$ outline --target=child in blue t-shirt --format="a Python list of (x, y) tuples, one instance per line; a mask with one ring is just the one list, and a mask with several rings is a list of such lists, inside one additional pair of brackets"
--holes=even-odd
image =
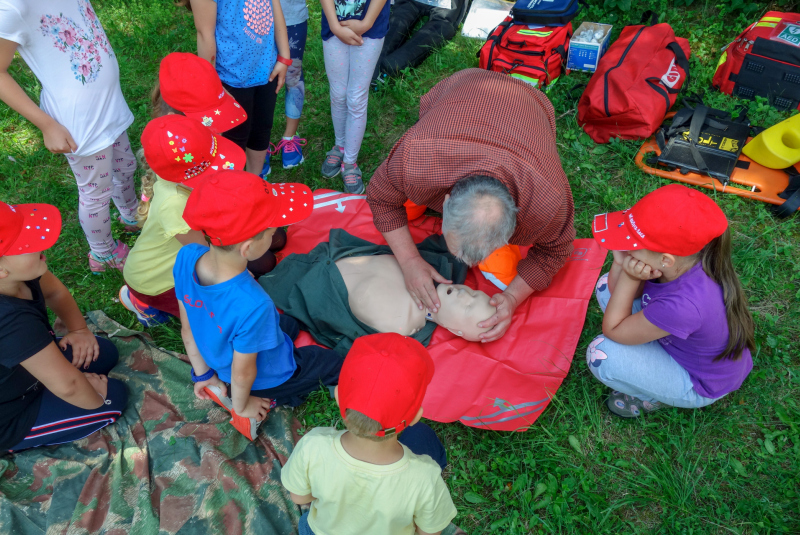
[[(296, 406), (302, 403), (305, 396), (321, 386), (336, 384), (343, 359), (334, 351), (316, 346), (294, 348), (292, 341), (300, 331), (297, 322), (288, 316), (279, 315), (271, 299), (247, 271), (247, 262), (263, 255), (269, 247), (276, 227), (304, 220), (312, 211), (313, 201), (310, 189), (302, 184), (271, 184), (250, 173), (239, 171), (218, 171), (192, 189), (183, 217), (192, 229), (203, 232), (211, 248), (196, 244), (185, 245), (179, 252), (173, 272), (181, 319), (183, 340), (191, 363), (195, 395), (201, 399), (212, 398), (230, 409), (235, 417), (250, 419), (254, 427), (265, 418), (272, 404)], [(230, 391), (230, 400), (220, 401)], [(210, 387), (214, 396), (210, 396), (205, 387)]]
[(244, 123), (222, 134), (247, 152), (247, 171), (265, 176), (270, 172), (269, 166), (264, 165), (266, 157), (270, 151), (270, 138), (277, 95), (285, 81), (288, 67), (292, 63), (286, 25), (280, 2), (268, 0), (184, 0), (180, 2), (192, 11), (197, 32), (198, 56), (214, 63), (224, 87), (245, 110), (248, 116)]

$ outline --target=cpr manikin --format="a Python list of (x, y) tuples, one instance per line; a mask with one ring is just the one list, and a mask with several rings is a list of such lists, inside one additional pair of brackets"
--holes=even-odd
[(497, 309), (489, 304), (489, 296), (482, 291), (474, 290), (464, 285), (439, 284), (437, 290), (441, 305), (438, 312), (430, 313), (417, 307), (405, 286), (403, 274), (395, 257), (391, 255), (344, 257), (335, 262), (347, 287), (349, 305), (353, 314), (358, 320), (380, 332), (393, 332), (408, 336), (412, 335), (424, 327), (426, 321), (431, 321), (470, 341), (479, 341), (479, 334), (488, 330), (479, 328), (477, 324), (493, 315)]

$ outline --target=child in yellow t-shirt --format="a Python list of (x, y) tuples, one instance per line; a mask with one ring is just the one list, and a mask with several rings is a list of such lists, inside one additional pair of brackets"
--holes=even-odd
[(300, 534), (333, 533), (339, 535), (384, 534), (388, 535), (437, 534), (447, 527), (457, 513), (442, 475), (440, 466), (428, 455), (417, 455), (398, 440), (398, 433), (418, 422), (422, 415), (422, 401), (435, 369), (426, 349), (418, 341), (392, 333), (368, 335), (357, 339), (345, 360), (335, 393), (347, 430), (342, 432), (332, 428), (314, 428), (300, 440), (282, 471), (282, 482), (296, 504), (311, 504), (310, 511), (300, 519)]

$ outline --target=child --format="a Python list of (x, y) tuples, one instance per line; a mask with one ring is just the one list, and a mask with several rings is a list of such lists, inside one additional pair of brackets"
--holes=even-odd
[(282, 470), (281, 481), (297, 505), (311, 504), (310, 510), (300, 518), (299, 534), (328, 533), (361, 535), (368, 533), (394, 535), (418, 533), (425, 534), (440, 533), (456, 515), (456, 510), (441, 474), (440, 466), (426, 455), (415, 454), (406, 446), (398, 442), (398, 433), (418, 422), (422, 415), (422, 401), (434, 371), (434, 365), (426, 349), (418, 341), (393, 333), (364, 336), (356, 340), (345, 360), (335, 394), (347, 431), (338, 431), (333, 428), (314, 428), (300, 440)]
[(277, 145), (275, 151), (281, 151), (283, 169), (288, 169), (298, 166), (304, 162), (302, 147), (306, 145), (306, 140), (296, 136), (304, 103), (305, 91), (304, 74), (302, 63), (307, 38), (308, 20), (308, 9), (305, 0), (281, 0), (281, 6), (287, 27), (288, 40), (292, 63), (287, 69), (285, 87), (285, 104), (286, 126), (282, 139)]
[(184, 0), (180, 2), (192, 11), (197, 31), (198, 55), (214, 64), (225, 88), (246, 111), (248, 118), (244, 123), (225, 133), (226, 137), (241, 147), (247, 154), (246, 171), (264, 176), (270, 173), (267, 157), (270, 147), (270, 139), (277, 93), (284, 84), (288, 65), (292, 65), (286, 27), (280, 3), (269, 0)]
[[(172, 272), (176, 257), (182, 245), (191, 243), (206, 244), (202, 233), (192, 230), (182, 216), (191, 189), (203, 178), (217, 169), (243, 169), (245, 161), (244, 151), (230, 141), (214, 134), (195, 119), (178, 115), (168, 115), (149, 122), (142, 135), (142, 143), (149, 167), (143, 179), (143, 195), (139, 213), (143, 229), (130, 254), (123, 272), (125, 283), (119, 294), (120, 303), (135, 314), (145, 327), (168, 322), (170, 317), (179, 315)], [(227, 119), (230, 115), (222, 113), (219, 117)]]
[[(120, 87), (118, 62), (89, 0), (0, 0), (0, 99), (30, 121), (42, 131), (46, 148), (55, 153), (64, 153), (75, 176), (79, 192), (78, 218), (90, 245), (89, 264), (92, 273), (102, 273), (109, 267), (122, 270), (129, 251), (128, 246), (112, 237), (109, 207), (112, 200), (121, 214), (120, 221), (128, 232), (138, 231), (135, 218), (137, 203), (133, 178), (136, 162), (125, 130), (133, 123), (133, 116), (124, 99)], [(19, 53), (42, 84), (39, 108), (8, 73), (15, 51)]]
[(336, 139), (333, 148), (327, 152), (321, 170), (323, 177), (332, 178), (342, 173), (345, 192), (361, 194), (364, 190), (362, 172), (356, 162), (366, 127), (368, 98), (370, 81), (381, 51), (384, 37), (388, 31), (389, 5), (388, 0), (321, 0), (324, 15), (322, 19), (322, 32), (325, 66), (330, 86), (331, 112)]
[(613, 251), (614, 259), (611, 271), (598, 282), (597, 298), (604, 312), (603, 333), (590, 344), (587, 353), (589, 368), (596, 377), (613, 390), (606, 403), (611, 412), (622, 417), (631, 418), (668, 406), (696, 408), (708, 405), (740, 387), (752, 368), (751, 352), (754, 347), (753, 322), (745, 296), (732, 265), (730, 235), (725, 215), (712, 199), (701, 193), (681, 185), (673, 184), (658, 189), (644, 197), (629, 210), (598, 215), (594, 218), (593, 232), (598, 244)]
[[(212, 246), (188, 245), (180, 250), (173, 270), (182, 326), (181, 332), (192, 367), (195, 395), (201, 399), (209, 398), (204, 387), (217, 387), (225, 397), (229, 391), (234, 412), (255, 426), (265, 418), (273, 399), (278, 404), (296, 406), (322, 383), (326, 385), (336, 384), (342, 360), (336, 352), (315, 345), (295, 349), (292, 342), (299, 332), (298, 322), (287, 316), (281, 316), (266, 293), (246, 270), (247, 262), (260, 257), (267, 251), (276, 227), (295, 223), (306, 218), (314, 207), (310, 188), (301, 184), (270, 184), (249, 173), (238, 171), (220, 171), (201, 181), (190, 194), (183, 217), (191, 228), (204, 234)], [(249, 431), (236, 428), (252, 437)]]
[[(116, 421), (127, 403), (127, 394), (124, 383), (106, 376), (118, 361), (118, 352), (112, 343), (91, 334), (76, 303), (65, 286), (48, 269), (43, 251), (54, 245), (61, 231), (61, 215), (56, 207), (45, 204), (25, 204), (13, 206), (0, 202), (0, 385), (0, 451), (15, 451), (39, 446), (65, 443), (83, 438)], [(56, 339), (48, 320), (47, 306), (63, 320), (69, 332), (62, 339)]]

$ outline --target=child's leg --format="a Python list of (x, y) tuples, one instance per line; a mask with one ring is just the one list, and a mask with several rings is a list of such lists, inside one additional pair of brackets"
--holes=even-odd
[(421, 422), (419, 422), (414, 425), (402, 431), (398, 438), (399, 442), (405, 445), (416, 455), (428, 455), (444, 470), (447, 465), (447, 457), (445, 449), (435, 432), (429, 426)]
[(302, 68), (302, 63), (307, 37), (307, 21), (296, 25), (287, 26), (288, 37), (290, 46), (290, 57), (292, 64), (288, 69), (285, 84), (286, 91), (285, 100), (286, 129), (282, 137), (290, 138), (296, 135), (303, 108), (305, 95), (304, 72)]
[(138, 206), (138, 200), (136, 194), (134, 180), (134, 174), (136, 170), (136, 158), (132, 151), (128, 137), (127, 132), (123, 132), (112, 145), (113, 158), (112, 173), (113, 188), (111, 198), (125, 221), (133, 224), (136, 220), (136, 214)]
[[(83, 438), (116, 421), (127, 404), (127, 389), (121, 381), (109, 378), (105, 404), (96, 409), (87, 410), (76, 407), (59, 398), (48, 390), (44, 391), (38, 415), (33, 427), (26, 437), (11, 449), (17, 451), (34, 447), (72, 442)], [(81, 371), (106, 375), (118, 361), (118, 353), (114, 345), (108, 340), (98, 337), (100, 352), (98, 359), (90, 364), (88, 368)], [(63, 353), (71, 362), (71, 346)]]
[(294, 349), (294, 355), (297, 366), (295, 373), (289, 380), (279, 386), (268, 389), (251, 391), (251, 395), (276, 400), (277, 404), (295, 407), (301, 405), (309, 393), (319, 389), (321, 385), (337, 385), (340, 370), (343, 363), (343, 358), (333, 350), (314, 345)]
[(382, 49), (383, 39), (376, 39), (364, 38), (362, 46), (354, 46), (350, 47), (349, 73), (346, 94), (347, 112), (346, 129), (344, 145), (344, 164), (355, 164), (360, 150), (366, 128), (368, 100), (370, 82)]
[(347, 91), (350, 68), (350, 49), (359, 47), (352, 47), (341, 42), (336, 36), (332, 37), (323, 43), (324, 61), (330, 89), (331, 113), (335, 136), (335, 144), (342, 148), (345, 144), (346, 125), (348, 113), (347, 106)]
[[(277, 76), (272, 82), (255, 88), (252, 113), (252, 124), (249, 135), (246, 152), (247, 158), (247, 171), (256, 174), (261, 174), (270, 144), (271, 133), (277, 96), (276, 92), (277, 84)], [(247, 121), (250, 122), (250, 116)]]
[(76, 178), (79, 191), (79, 206), (78, 213), (80, 223), (92, 251), (96, 256), (101, 258), (110, 256), (116, 247), (116, 243), (112, 236), (110, 217), (110, 206), (114, 185), (112, 175), (114, 151), (112, 147), (107, 148), (92, 155), (81, 157), (73, 155), (67, 155), (68, 162)]

